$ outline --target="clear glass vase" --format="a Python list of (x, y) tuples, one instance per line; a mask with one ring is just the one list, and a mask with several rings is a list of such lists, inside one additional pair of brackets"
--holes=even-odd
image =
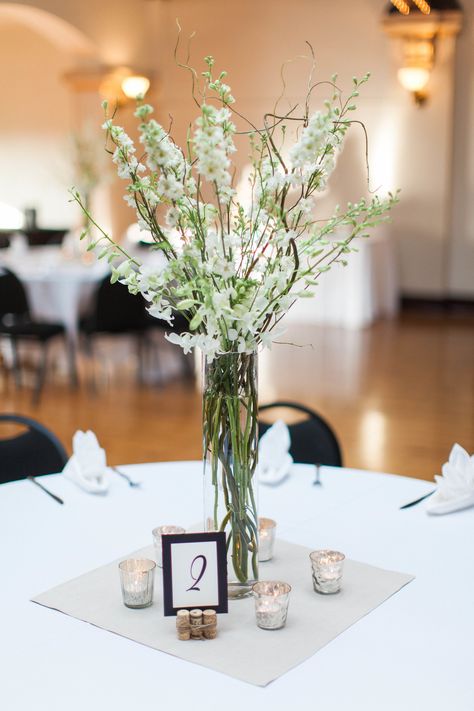
[(205, 530), (226, 531), (228, 558), (228, 584), (229, 598), (239, 598), (250, 594), (252, 586), (258, 579), (258, 522), (257, 499), (258, 419), (257, 380), (257, 354), (230, 353), (218, 356), (211, 362), (204, 362), (203, 387), (204, 500)]

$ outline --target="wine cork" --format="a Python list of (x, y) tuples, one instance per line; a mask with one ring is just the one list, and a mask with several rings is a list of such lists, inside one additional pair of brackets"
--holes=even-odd
[(202, 631), (201, 627), (202, 623), (202, 610), (198, 609), (194, 609), (190, 611), (190, 623), (191, 627), (190, 634), (192, 639), (202, 639)]
[(179, 610), (177, 614), (176, 620), (176, 624), (178, 639), (184, 641), (189, 640), (191, 636), (190, 623), (190, 615), (188, 610)]
[(203, 623), (204, 627), (203, 632), (205, 639), (215, 639), (217, 636), (217, 616), (215, 610), (209, 609), (203, 610)]

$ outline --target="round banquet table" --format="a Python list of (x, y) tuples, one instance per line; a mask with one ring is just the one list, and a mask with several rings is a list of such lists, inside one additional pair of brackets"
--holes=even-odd
[(0, 257), (0, 261), (17, 275), (25, 286), (31, 311), (35, 318), (49, 322), (58, 322), (64, 325), (67, 334), (72, 343), (77, 340), (79, 319), (91, 309), (94, 295), (99, 283), (110, 272), (106, 262), (83, 263), (80, 259), (66, 259), (60, 246), (47, 246), (27, 249), (24, 253), (16, 254), (8, 251)]
[(90, 496), (57, 474), (40, 480), (66, 502), (61, 506), (26, 480), (0, 485), (1, 606), (0, 649), (0, 707), (6, 711), (126, 711), (142, 709), (199, 710), (285, 709), (337, 711), (447, 711), (471, 711), (474, 707), (474, 683), (472, 671), (472, 640), (474, 636), (474, 557), (471, 550), (474, 526), (474, 508), (441, 517), (427, 516), (422, 504), (401, 512), (399, 506), (428, 492), (433, 485), (419, 480), (355, 470), (322, 468), (322, 487), (313, 486), (314, 467), (295, 464), (289, 478), (278, 487), (260, 487), (260, 513), (278, 520), (278, 536), (314, 548), (331, 547), (345, 552), (348, 557), (385, 568), (415, 574), (414, 580), (307, 660), (262, 689), (155, 650), (30, 602), (30, 597), (150, 543), (152, 528), (164, 522), (191, 526), (201, 515), (201, 465), (198, 461), (122, 466), (124, 472), (142, 482), (142, 488), (134, 489), (112, 472), (107, 496)]

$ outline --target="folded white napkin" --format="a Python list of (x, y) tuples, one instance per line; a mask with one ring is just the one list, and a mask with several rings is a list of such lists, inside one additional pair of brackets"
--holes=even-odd
[(448, 462), (442, 466), (442, 476), (435, 476), (438, 487), (434, 494), (427, 500), (426, 511), (430, 514), (444, 514), (469, 507), (474, 505), (474, 455), (470, 456), (459, 444), (454, 444), (450, 454)]
[(259, 444), (259, 462), (258, 466), (259, 476), (259, 481), (264, 484), (275, 485), (284, 480), (288, 475), (294, 460), (289, 453), (291, 443), (289, 430), (285, 423), (281, 420), (277, 420), (265, 433), (261, 438)]
[(106, 469), (106, 455), (104, 449), (100, 448), (96, 435), (90, 430), (86, 432), (78, 431), (73, 435), (73, 454), (67, 463), (63, 471), (64, 476), (89, 493), (93, 493), (102, 494), (107, 492), (108, 488), (108, 483), (105, 479)]

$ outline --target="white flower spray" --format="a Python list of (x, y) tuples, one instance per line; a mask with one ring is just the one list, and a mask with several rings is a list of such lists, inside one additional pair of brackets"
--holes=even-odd
[[(250, 354), (260, 346), (269, 347), (281, 332), (278, 323), (297, 298), (310, 296), (321, 275), (335, 264), (345, 264), (346, 255), (354, 250), (353, 238), (367, 236), (367, 229), (381, 221), (397, 199), (396, 195), (359, 201), (337, 211), (328, 221), (315, 220), (316, 196), (325, 189), (346, 134), (353, 122), (349, 114), (355, 110), (354, 100), (369, 76), (353, 79), (353, 90), (344, 101), (335, 76), (328, 83), (333, 94), (321, 110), (310, 113), (311, 86), (302, 111), (296, 107), (283, 116), (273, 112), (265, 115), (262, 127), (240, 132), (249, 136), (253, 168), (249, 180), (252, 198), (250, 206), (240, 205), (233, 187), (232, 157), (236, 134), (234, 100), (229, 86), (223, 82), (226, 72), (214, 77), (214, 58), (206, 57), (200, 92), (200, 111), (184, 151), (179, 148), (165, 129), (152, 117), (153, 107), (140, 102), (134, 115), (139, 119), (139, 136), (145, 154), (139, 161), (132, 139), (108, 117), (103, 126), (113, 146), (112, 155), (119, 176), (128, 182), (124, 198), (136, 211), (139, 227), (151, 233), (158, 249), (165, 255), (165, 264), (157, 273), (133, 259), (104, 233), (87, 212), (88, 219), (101, 233), (89, 248), (104, 247), (98, 255), (112, 263), (113, 280), (126, 284), (131, 292), (144, 295), (151, 315), (172, 323), (175, 313), (183, 313), (190, 327), (183, 335), (169, 334), (167, 339), (188, 351), (199, 346), (211, 362), (216, 355), (236, 351)], [(283, 156), (283, 145), (290, 123), (302, 125), (297, 140)], [(343, 226), (348, 236), (328, 239)], [(164, 222), (158, 219), (158, 207), (166, 206)], [(87, 211), (78, 192), (72, 191), (73, 198)]]

